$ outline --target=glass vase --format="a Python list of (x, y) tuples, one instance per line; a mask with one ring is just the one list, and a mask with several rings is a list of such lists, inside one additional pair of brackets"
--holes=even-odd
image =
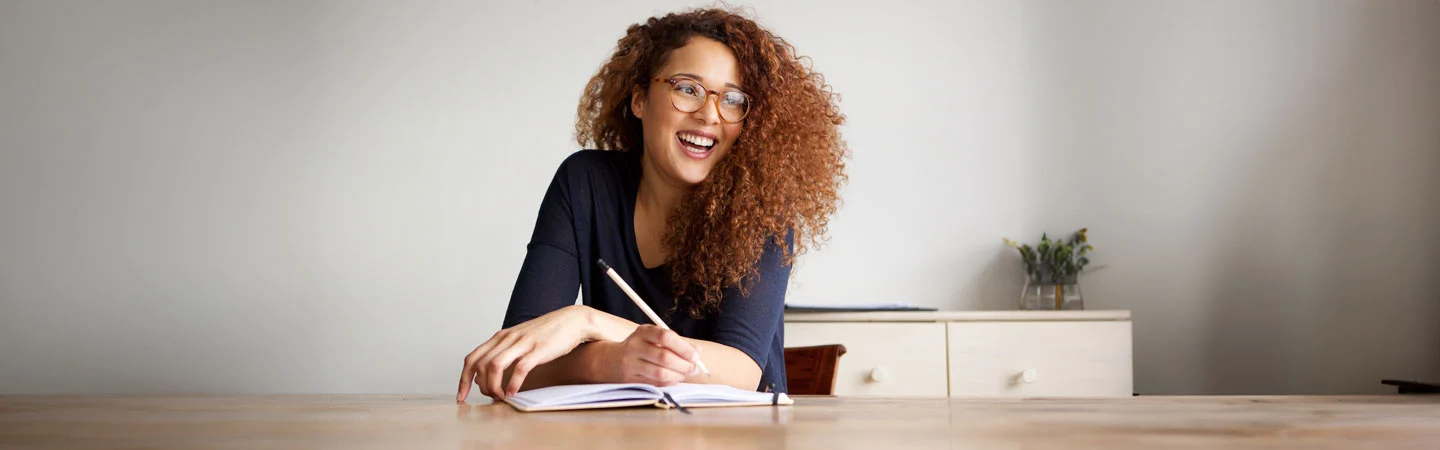
[(1020, 310), (1085, 310), (1082, 291), (1077, 280), (1067, 280), (1059, 282), (1052, 282), (1032, 280), (1027, 280), (1022, 290), (1020, 298)]

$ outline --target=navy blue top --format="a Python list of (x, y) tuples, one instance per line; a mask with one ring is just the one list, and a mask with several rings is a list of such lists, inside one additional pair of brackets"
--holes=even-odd
[[(783, 357), (783, 305), (791, 267), (782, 264), (782, 250), (772, 242), (767, 244), (758, 265), (759, 276), (748, 297), (742, 297), (736, 287), (726, 288), (718, 313), (714, 311), (694, 320), (684, 305), (667, 315), (675, 304), (669, 263), (651, 269), (643, 265), (636, 243), (633, 220), (635, 203), (641, 177), (640, 152), (581, 150), (567, 157), (555, 174), (540, 206), (537, 221), (502, 325), (505, 329), (575, 303), (577, 285), (584, 305), (642, 324), (651, 324), (650, 320), (594, 262), (603, 258), (670, 327), (681, 336), (715, 342), (738, 349), (753, 359), (762, 370), (758, 391), (788, 392)], [(793, 235), (785, 237), (787, 245), (793, 246)]]

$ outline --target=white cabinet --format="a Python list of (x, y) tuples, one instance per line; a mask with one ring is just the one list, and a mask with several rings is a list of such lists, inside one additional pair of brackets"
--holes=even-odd
[(1019, 396), (1132, 396), (1130, 323), (1117, 321), (1023, 322), (952, 322), (947, 324), (949, 349), (949, 384), (952, 395)]
[(786, 313), (785, 340), (786, 347), (833, 344), (845, 344), (848, 353), (841, 357), (837, 372), (836, 395), (884, 397), (1043, 396), (1129, 396), (1133, 393), (1131, 324), (1129, 311), (951, 311), (943, 312)]
[(843, 343), (848, 352), (840, 358), (836, 376), (836, 395), (901, 397), (920, 396), (944, 396), (948, 393), (947, 367), (946, 326), (942, 323), (809, 322), (805, 323), (787, 323), (785, 332), (786, 346), (821, 345)]

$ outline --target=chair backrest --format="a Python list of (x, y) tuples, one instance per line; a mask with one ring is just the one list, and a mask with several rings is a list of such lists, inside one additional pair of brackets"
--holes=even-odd
[(833, 395), (837, 376), (838, 359), (847, 352), (843, 344), (784, 348), (784, 354), (789, 395)]

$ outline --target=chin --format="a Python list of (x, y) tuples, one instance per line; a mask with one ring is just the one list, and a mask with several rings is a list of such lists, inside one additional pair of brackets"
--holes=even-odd
[(710, 168), (708, 165), (704, 167), (697, 167), (689, 165), (675, 168), (674, 172), (679, 180), (691, 186), (697, 185), (706, 180), (709, 176)]
[(689, 185), (697, 185), (707, 179), (717, 160), (722, 156), (724, 152), (712, 152), (703, 158), (697, 158), (688, 154), (682, 149), (676, 149), (673, 154), (672, 172), (676, 178)]

